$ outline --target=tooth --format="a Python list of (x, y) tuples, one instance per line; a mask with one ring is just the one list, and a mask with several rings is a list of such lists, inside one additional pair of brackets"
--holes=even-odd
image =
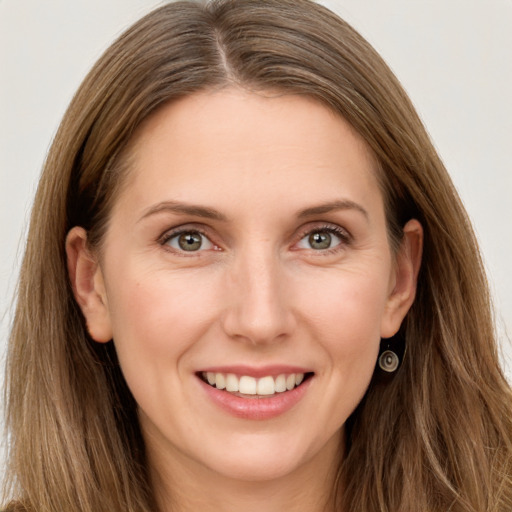
[(230, 392), (238, 392), (248, 395), (271, 395), (293, 389), (304, 381), (304, 373), (291, 374), (287, 375), (281, 374), (276, 377), (268, 376), (259, 379), (249, 376), (242, 376), (239, 378), (234, 374), (228, 374), (209, 372), (203, 372), (203, 377), (210, 385), (214, 386), (218, 389), (225, 389)]
[(221, 373), (216, 373), (215, 376), (216, 387), (219, 389), (224, 389), (226, 388), (226, 384), (224, 375)]
[(280, 374), (275, 380), (275, 391), (278, 392), (283, 392), (287, 390), (286, 385), (286, 377), (284, 374)]
[(233, 374), (227, 374), (226, 377), (226, 390), (230, 392), (238, 392), (239, 390), (239, 382), (237, 377)]
[(240, 378), (239, 385), (239, 392), (243, 394), (248, 394), (255, 395), (256, 393), (257, 387), (257, 383), (255, 378), (248, 376), (243, 376)]
[(286, 386), (287, 390), (292, 390), (295, 386), (295, 374), (291, 374), (287, 376), (286, 381)]
[(267, 376), (259, 379), (257, 385), (257, 394), (260, 395), (271, 395), (275, 393), (275, 386), (273, 377), (269, 376)]

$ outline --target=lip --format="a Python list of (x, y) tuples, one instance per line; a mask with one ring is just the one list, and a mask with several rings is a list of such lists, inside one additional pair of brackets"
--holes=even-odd
[(258, 367), (243, 365), (233, 365), (229, 366), (215, 366), (201, 369), (196, 373), (209, 372), (215, 373), (234, 374), (240, 377), (244, 375), (259, 378), (267, 376), (277, 376), (281, 374), (302, 373), (304, 374), (309, 373), (313, 373), (312, 369), (302, 367), (286, 365), (269, 365), (262, 367)]
[[(246, 398), (238, 396), (224, 390), (220, 390), (203, 381), (199, 376), (196, 376), (201, 386), (208, 398), (218, 407), (229, 414), (235, 417), (250, 420), (267, 420), (282, 415), (291, 409), (301, 401), (307, 392), (314, 377), (309, 378), (292, 390), (275, 394), (269, 397), (251, 398)], [(251, 372), (245, 373), (248, 368), (238, 367), (229, 367), (229, 372), (224, 368), (220, 370), (221, 366), (203, 371), (216, 371), (222, 373), (232, 373), (241, 375), (260, 376), (274, 375), (274, 372), (268, 373), (269, 367), (264, 368), (266, 373), (259, 373), (256, 375), (253, 367)], [(275, 374), (284, 373), (308, 373), (301, 371), (287, 371), (279, 371)], [(244, 370), (239, 373), (240, 368)], [(278, 367), (282, 370), (283, 367)]]

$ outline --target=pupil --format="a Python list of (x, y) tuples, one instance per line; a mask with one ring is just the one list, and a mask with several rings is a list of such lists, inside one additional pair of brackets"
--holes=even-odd
[(180, 248), (186, 251), (195, 251), (199, 249), (202, 245), (202, 241), (201, 236), (197, 233), (187, 233), (180, 235), (178, 240)]
[(314, 249), (326, 249), (330, 247), (331, 243), (331, 234), (324, 232), (317, 232), (309, 235), (309, 240), (310, 246)]

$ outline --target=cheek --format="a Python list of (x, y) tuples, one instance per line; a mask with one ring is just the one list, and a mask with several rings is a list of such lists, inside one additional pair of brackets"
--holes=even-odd
[(334, 270), (303, 281), (295, 293), (300, 304), (298, 308), (323, 335), (320, 339), (339, 340), (335, 346), (356, 351), (369, 340), (380, 340), (380, 330), (381, 322), (384, 316), (388, 292), (388, 281), (384, 272), (371, 272), (367, 270), (355, 271)]
[(309, 327), (316, 342), (317, 350), (322, 350), (326, 359), (319, 376), (327, 384), (323, 391), (324, 403), (319, 406), (319, 417), (330, 418), (324, 428), (334, 431), (344, 424), (363, 398), (367, 390), (374, 372), (379, 350), (381, 321), (383, 316), (386, 298), (387, 282), (377, 275), (362, 279), (358, 274), (342, 275), (338, 280), (317, 281), (308, 297), (307, 304), (305, 298), (302, 307), (303, 311), (308, 311)]
[[(139, 271), (135, 268), (118, 267), (114, 280), (115, 284), (108, 294), (113, 336), (121, 367), (130, 388), (153, 388), (153, 392), (162, 387), (166, 388), (180, 378), (178, 362), (202, 337), (216, 315), (215, 308), (218, 302), (212, 295), (215, 289), (213, 283), (180, 276), (171, 272)], [(131, 389), (135, 396), (137, 389)]]
[(299, 294), (301, 302), (300, 308), (304, 316), (304, 325), (310, 330), (311, 336), (329, 361), (324, 367), (327, 373), (331, 372), (331, 380), (333, 392), (339, 394), (340, 389), (344, 389), (341, 407), (346, 408), (342, 414), (352, 411), (364, 394), (372, 376), (378, 355), (381, 324), (385, 311), (388, 283), (387, 279), (382, 279), (385, 274), (373, 273), (339, 272), (335, 278), (331, 275), (323, 280), (319, 277), (309, 281), (309, 293)]
[(176, 334), (185, 334), (202, 327), (202, 314), (211, 310), (215, 302), (211, 296), (214, 285), (211, 278), (207, 280), (202, 276), (184, 275), (177, 272), (140, 268), (134, 265), (131, 267), (119, 268), (112, 280), (114, 284), (108, 294), (114, 333), (126, 333), (127, 330), (132, 332), (153, 333), (156, 337), (142, 336), (147, 343), (158, 342), (161, 338), (178, 341), (183, 337)]

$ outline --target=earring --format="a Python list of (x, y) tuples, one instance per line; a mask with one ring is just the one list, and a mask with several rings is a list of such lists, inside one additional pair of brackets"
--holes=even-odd
[(379, 357), (378, 362), (380, 369), (386, 372), (391, 373), (397, 370), (400, 364), (400, 360), (397, 354), (390, 350), (385, 350)]
[(390, 339), (382, 339), (381, 341), (378, 359), (377, 363), (379, 368), (386, 374), (391, 374), (397, 371), (401, 364), (404, 358), (406, 349), (405, 340), (401, 334), (398, 333)]

